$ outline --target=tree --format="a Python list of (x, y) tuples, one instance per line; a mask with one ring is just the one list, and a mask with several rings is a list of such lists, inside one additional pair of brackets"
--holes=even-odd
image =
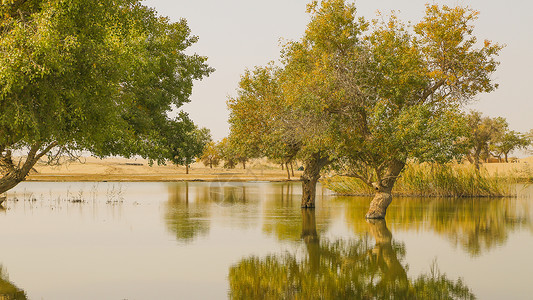
[[(196, 41), (198, 37), (192, 36), (185, 20), (173, 23), (166, 18), (158, 16), (155, 11), (133, 0), (105, 1), (88, 0), (50, 1), (29, 0), (25, 1), (2, 1), (0, 8), (0, 144), (0, 159), (3, 171), (0, 181), (0, 192), (5, 192), (23, 180), (36, 162), (53, 149), (86, 150), (97, 156), (120, 155), (127, 157), (138, 155), (162, 162), (167, 159), (162, 128), (173, 122), (180, 123), (179, 119), (171, 120), (166, 116), (172, 107), (178, 107), (189, 101), (193, 80), (199, 80), (214, 70), (207, 66), (205, 57), (184, 54), (185, 50)], [(12, 161), (12, 152), (26, 152), (19, 164)]]
[(458, 137), (464, 136), (466, 128), (459, 107), (481, 92), (490, 92), (496, 88), (490, 77), (498, 64), (495, 57), (502, 47), (487, 40), (479, 49), (471, 24), (477, 17), (477, 12), (466, 8), (428, 5), (425, 16), (416, 26), (404, 25), (395, 15), (372, 22), (372, 28), (363, 18), (356, 18), (356, 7), (341, 0), (327, 0), (319, 3), (315, 1), (308, 6), (311, 20), (301, 40), (287, 43), (282, 50), (282, 69), (268, 72), (267, 80), (263, 80), (263, 73), (257, 72), (250, 78), (269, 84), (273, 93), (263, 93), (266, 88), (243, 89), (236, 101), (273, 103), (275, 109), (264, 110), (271, 129), (266, 136), (277, 136), (297, 143), (297, 157), (304, 163), (302, 207), (313, 207), (316, 184), (324, 167), (335, 161), (335, 169), (347, 175), (357, 177), (376, 191), (366, 218), (384, 218), (388, 206), (392, 200), (391, 192), (397, 179), (408, 160), (443, 162), (459, 157), (465, 150)]
[[(337, 64), (337, 78), (343, 87), (340, 91), (348, 95), (348, 104), (337, 108), (340, 122), (344, 126), (339, 126), (339, 141), (344, 147), (340, 170), (360, 179), (375, 190), (375, 196), (366, 215), (370, 219), (385, 217), (387, 207), (392, 201), (391, 191), (408, 160), (436, 162), (444, 162), (459, 156), (464, 151), (458, 138), (465, 135), (465, 127), (458, 106), (467, 102), (480, 92), (490, 92), (496, 88), (490, 77), (499, 63), (494, 60), (502, 46), (485, 41), (481, 48), (476, 48), (477, 42), (471, 23), (477, 18), (477, 12), (467, 8), (427, 5), (425, 17), (412, 27), (404, 24), (394, 14), (388, 18), (373, 22), (370, 32), (360, 39), (356, 49), (344, 59), (340, 49)], [(342, 10), (349, 11), (354, 8), (347, 4)]]
[(466, 145), (468, 148), (467, 159), (474, 164), (478, 171), (483, 157), (488, 158), (491, 148), (494, 148), (498, 140), (501, 140), (504, 135), (508, 127), (508, 125), (505, 119), (500, 117), (496, 118), (482, 117), (481, 113), (473, 110), (467, 117), (467, 124), (469, 131), (466, 136)]
[(302, 146), (299, 137), (294, 134), (295, 132), (287, 129), (287, 124), (294, 124), (292, 114), (285, 104), (279, 80), (281, 69), (276, 67), (272, 63), (264, 67), (257, 67), (252, 71), (246, 70), (239, 83), (238, 97), (228, 99), (230, 131), (229, 139), (232, 147), (244, 156), (253, 157), (265, 156), (285, 166), (294, 159)]
[(212, 141), (208, 143), (207, 144), (200, 158), (201, 162), (202, 161), (205, 166), (209, 166), (211, 168), (218, 166), (220, 161), (221, 157), (219, 150), (215, 142)]
[(208, 143), (212, 141), (210, 130), (206, 128), (199, 128), (190, 120), (186, 114), (182, 112), (179, 116), (179, 122), (173, 122), (169, 124), (169, 127), (164, 130), (167, 146), (165, 148), (168, 153), (167, 155), (172, 162), (177, 165), (185, 165), (186, 169), (186, 174), (189, 174), (189, 165), (194, 162), (195, 158), (199, 157), (204, 151)]
[(493, 147), (494, 150), (500, 155), (504, 155), (504, 159), (507, 164), (508, 160), (508, 154), (512, 151), (520, 149), (526, 149), (531, 143), (531, 139), (525, 134), (520, 133), (513, 130), (507, 130), (501, 137)]

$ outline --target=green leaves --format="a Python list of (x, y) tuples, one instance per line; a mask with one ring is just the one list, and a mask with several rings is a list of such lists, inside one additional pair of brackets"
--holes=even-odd
[(32, 1), (19, 7), (20, 16), (3, 16), (0, 39), (0, 108), (0, 131), (10, 133), (0, 137), (0, 143), (10, 146), (17, 142), (23, 143), (38, 140), (57, 140), (63, 145), (76, 145), (100, 155), (120, 154), (124, 155), (141, 154), (148, 157), (159, 156), (139, 146), (147, 141), (156, 142), (160, 137), (159, 130), (167, 121), (167, 115), (173, 105), (178, 107), (189, 100), (193, 80), (200, 79), (214, 70), (205, 65), (206, 58), (196, 55), (186, 55), (183, 51), (198, 39), (191, 34), (185, 20), (175, 23), (158, 16), (153, 10), (143, 6), (137, 1), (95, 1), (91, 0), (59, 1)]
[(184, 53), (197, 39), (190, 31), (184, 19), (174, 24), (137, 0), (81, 0), (65, 1), (36, 1), (3, 1), (0, 7), (0, 149), (22, 149), (26, 146), (57, 143), (59, 147), (89, 151), (98, 156), (116, 155), (129, 156), (138, 155), (162, 162), (167, 159), (187, 162), (198, 152), (207, 133), (197, 128), (184, 113), (173, 119), (167, 117), (170, 111), (189, 101), (194, 80), (199, 80), (213, 71), (206, 63), (207, 57)]

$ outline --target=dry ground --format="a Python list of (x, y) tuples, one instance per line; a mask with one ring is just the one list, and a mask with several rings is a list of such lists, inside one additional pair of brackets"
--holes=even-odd
[[(41, 163), (34, 167), (37, 172), (33, 172), (28, 176), (27, 181), (284, 181), (288, 180), (287, 173), (278, 166), (269, 163), (264, 160), (256, 160), (248, 164), (246, 170), (239, 166), (234, 169), (224, 169), (220, 167), (209, 168), (200, 163), (192, 164), (187, 175), (184, 166), (177, 166), (169, 164), (160, 166), (155, 164), (151, 167), (146, 159), (134, 159), (114, 158), (100, 159), (92, 157), (83, 157), (80, 162), (73, 162), (62, 164), (58, 166), (52, 166)], [(301, 173), (295, 169), (291, 180), (299, 180)]]
[[(34, 172), (26, 179), (30, 181), (284, 181), (288, 180), (286, 171), (282, 170), (279, 166), (269, 163), (265, 160), (256, 160), (248, 164), (246, 170), (239, 166), (234, 169), (224, 169), (220, 167), (211, 169), (200, 163), (191, 164), (189, 174), (185, 174), (185, 167), (172, 165), (158, 166), (159, 165), (149, 166), (148, 160), (138, 159), (110, 158), (104, 159), (88, 157), (80, 159), (83, 162), (75, 162), (67, 163), (57, 166), (50, 166), (43, 163), (37, 165)], [(528, 174), (533, 174), (533, 156), (521, 159), (516, 163), (488, 163), (483, 166), (491, 173), (507, 174), (511, 173)], [(291, 176), (291, 180), (299, 180), (302, 172), (295, 169), (295, 176)]]

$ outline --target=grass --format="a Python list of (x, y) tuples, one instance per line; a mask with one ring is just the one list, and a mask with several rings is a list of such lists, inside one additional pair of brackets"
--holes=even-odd
[[(516, 196), (515, 183), (531, 180), (531, 177), (526, 177), (510, 172), (505, 174), (496, 172), (490, 175), (483, 167), (479, 172), (472, 165), (450, 164), (408, 164), (398, 179), (393, 190), (393, 195), (410, 196), (437, 197), (491, 197)], [(325, 187), (341, 195), (373, 195), (373, 190), (358, 179), (349, 177), (334, 176), (323, 180), (322, 182)]]

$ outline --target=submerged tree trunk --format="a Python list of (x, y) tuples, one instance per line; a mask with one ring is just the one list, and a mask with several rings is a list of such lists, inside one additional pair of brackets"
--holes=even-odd
[(320, 177), (320, 173), (321, 169), (329, 163), (328, 157), (321, 156), (319, 153), (314, 153), (305, 163), (304, 172), (301, 177), (302, 183), (302, 197), (301, 208), (315, 208), (316, 186), (318, 181)]
[(405, 161), (393, 160), (387, 167), (383, 178), (378, 182), (374, 183), (374, 187), (376, 191), (375, 195), (373, 199), (370, 204), (370, 207), (366, 215), (366, 219), (384, 219), (386, 214), (386, 210), (392, 201), (392, 190), (397, 179), (399, 175), (403, 169), (405, 165)]

